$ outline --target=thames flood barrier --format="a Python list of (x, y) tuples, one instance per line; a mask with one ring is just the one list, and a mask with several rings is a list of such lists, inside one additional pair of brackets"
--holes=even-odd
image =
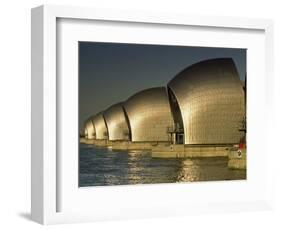
[(223, 157), (228, 158), (228, 167), (232, 169), (246, 169), (246, 85), (241, 82), (235, 64), (231, 58), (220, 58), (203, 61), (190, 66), (179, 73), (165, 86), (151, 88), (140, 91), (130, 97), (125, 101), (112, 105), (107, 109), (89, 117), (85, 122), (80, 140), (81, 143), (90, 144), (103, 148), (110, 148), (114, 150), (145, 150), (151, 152), (152, 157), (159, 158), (190, 158)]

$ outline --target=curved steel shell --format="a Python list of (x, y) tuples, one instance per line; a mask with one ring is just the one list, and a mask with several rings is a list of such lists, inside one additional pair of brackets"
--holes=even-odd
[(159, 87), (157, 88), (153, 88), (141, 91), (129, 98), (124, 104), (125, 111), (127, 115), (129, 121), (131, 132), (131, 139), (133, 142), (150, 141), (169, 141), (167, 129), (173, 125), (173, 122), (169, 102), (167, 93), (165, 87)]
[(95, 139), (95, 130), (94, 125), (92, 119), (92, 117), (88, 119), (85, 124), (85, 137), (88, 139)]
[(242, 134), (238, 130), (245, 114), (244, 99), (244, 94), (234, 62), (231, 58), (223, 58), (221, 59), (213, 59), (197, 63), (187, 68), (180, 73), (169, 82), (168, 86), (176, 98), (182, 115), (184, 134), (184, 144), (215, 144), (238, 143)]
[(108, 108), (104, 113), (105, 122), (106, 122), (108, 130), (108, 139), (111, 140), (128, 140), (130, 139), (130, 135), (129, 128), (125, 115), (123, 107), (122, 108), (123, 103), (118, 103)]
[(108, 132), (106, 124), (102, 113), (100, 113), (96, 115), (93, 119), (93, 123), (95, 128), (96, 138), (97, 140), (101, 140), (108, 139)]

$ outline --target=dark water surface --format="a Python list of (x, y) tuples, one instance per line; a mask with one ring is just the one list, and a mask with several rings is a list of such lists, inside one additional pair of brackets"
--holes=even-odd
[(182, 182), (203, 181), (226, 180), (246, 179), (246, 170), (234, 170), (228, 169), (227, 165), (228, 161), (226, 157), (204, 158), (191, 158), (179, 159), (173, 158), (169, 159), (157, 158), (152, 158), (150, 152), (132, 151), (115, 151), (105, 148), (98, 148), (92, 145), (80, 144), (79, 167), (79, 187), (88, 186), (121, 185), (132, 184), (144, 184), (167, 183)]

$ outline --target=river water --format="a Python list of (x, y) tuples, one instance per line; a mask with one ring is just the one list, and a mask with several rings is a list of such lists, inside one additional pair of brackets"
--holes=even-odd
[(111, 149), (103, 148), (98, 148), (92, 145), (80, 144), (79, 165), (79, 187), (92, 186), (119, 185), (138, 184), (172, 183), (177, 182), (207, 181), (226, 180), (233, 180), (246, 179), (246, 170), (234, 170), (228, 169), (227, 165), (228, 161), (226, 157), (202, 158), (191, 158), (180, 159), (172, 158), (170, 159), (152, 158), (150, 152), (136, 151), (112, 151)]

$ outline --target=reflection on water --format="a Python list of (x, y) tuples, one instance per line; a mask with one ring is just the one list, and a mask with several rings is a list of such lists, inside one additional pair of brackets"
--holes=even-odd
[(152, 158), (150, 152), (134, 151), (112, 151), (111, 149), (101, 148), (97, 148), (91, 145), (80, 144), (80, 161), (79, 186), (86, 186), (118, 185), (133, 184), (149, 184), (162, 183), (185, 182), (199, 181), (222, 180), (227, 180), (246, 179), (246, 170), (230, 170), (227, 166), (227, 158), (212, 158), (178, 159), (173, 158), (171, 159)]

